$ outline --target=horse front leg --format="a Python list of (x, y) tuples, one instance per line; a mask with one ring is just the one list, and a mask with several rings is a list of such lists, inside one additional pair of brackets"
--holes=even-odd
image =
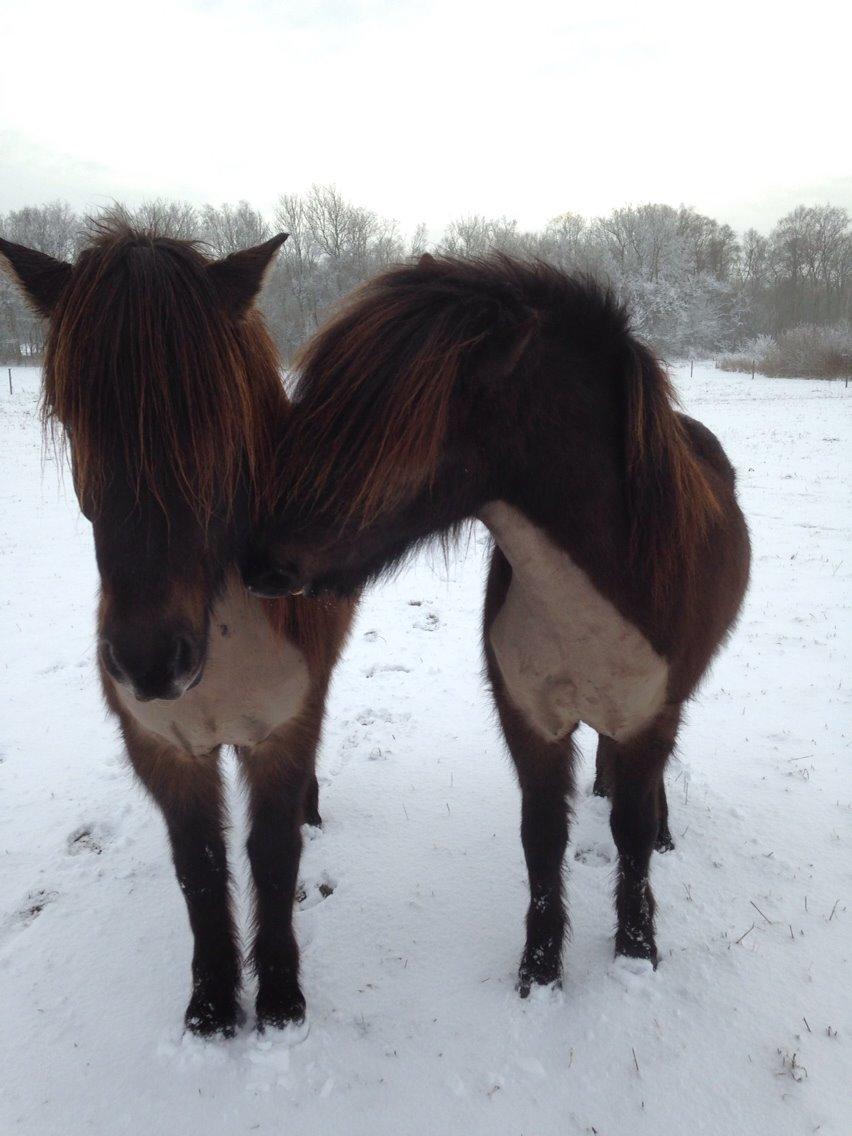
[(545, 741), (529, 728), (521, 714), (510, 702), (493, 659), (489, 658), (492, 687), (503, 730), (517, 773), (522, 795), (521, 837), (529, 880), (530, 898), (526, 920), (526, 942), (519, 969), (517, 988), (522, 998), (526, 998), (534, 985), (560, 984), (562, 976), (562, 951), (568, 920), (564, 899), (563, 864), (569, 833), (570, 797), (573, 792), (573, 765), (575, 749), (571, 732), (554, 742)]
[(490, 634), (492, 625), (504, 602), (511, 577), (511, 568), (499, 549), (494, 549), (485, 598), (484, 623), (484, 647), (488, 676), (506, 741), (516, 769), (522, 794), (521, 837), (529, 880), (530, 898), (526, 920), (526, 941), (519, 969), (517, 988), (522, 998), (528, 997), (533, 986), (561, 982), (563, 945), (568, 924), (563, 885), (563, 862), (568, 839), (570, 809), (569, 800), (574, 788), (573, 762), (575, 751), (571, 729), (557, 740), (548, 740), (532, 728), (510, 697), (494, 652)]
[(230, 904), (230, 884), (224, 835), (224, 805), (217, 749), (202, 756), (191, 755), (134, 726), (124, 726), (127, 749), (135, 772), (162, 811), (166, 823), (177, 878), (185, 900), (194, 942), (192, 965), (192, 994), (184, 1016), (187, 1028), (195, 1034), (233, 1036), (242, 1016), (238, 999), (240, 980), (240, 958), (238, 940)]
[(255, 890), (255, 935), (251, 956), (258, 983), (256, 1004), (257, 1026), (261, 1032), (267, 1027), (280, 1028), (304, 1020), (306, 1003), (299, 982), (299, 950), (293, 926), (293, 911), (302, 846), (300, 826), (316, 815), (314, 761), (320, 726), (309, 715), (277, 730), (257, 746), (239, 750), (241, 769), (249, 789), (251, 824), (247, 847)]
[(527, 998), (533, 985), (561, 984), (563, 945), (568, 923), (563, 884), (563, 862), (569, 834), (569, 796), (573, 791), (574, 744), (570, 736), (551, 744), (531, 744), (528, 739), (519, 745), (518, 731), (514, 729), (506, 732), (522, 791), (521, 837), (529, 880), (530, 900), (526, 920), (526, 941), (518, 976), (518, 992)]

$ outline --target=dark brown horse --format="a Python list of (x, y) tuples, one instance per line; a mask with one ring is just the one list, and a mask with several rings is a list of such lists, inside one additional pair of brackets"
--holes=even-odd
[(747, 583), (750, 551), (746, 526), (735, 497), (733, 471), (717, 439), (701, 424), (676, 412), (668, 379), (651, 353), (632, 336), (624, 310), (594, 283), (508, 259), (461, 261), (424, 256), (416, 266), (396, 268), (365, 286), (338, 317), (314, 338), (303, 354), (294, 410), (281, 438), (279, 501), (274, 521), (255, 542), (243, 570), (246, 583), (262, 596), (303, 589), (346, 595), (393, 566), (414, 547), (439, 533), (446, 538), (468, 518), (481, 518), (495, 539), (483, 613), (487, 672), (522, 790), (522, 836), (531, 894), (518, 990), (559, 980), (566, 918), (562, 885), (576, 725), (583, 720), (599, 733), (596, 791), (612, 797), (611, 826), (618, 853), (616, 952), (656, 962), (654, 902), (648, 878), (651, 850), (671, 847), (662, 774), (676, 739), (683, 708), (737, 616)]
[(292, 913), (304, 819), (319, 824), (314, 765), (329, 678), (351, 620), (352, 602), (319, 603), (299, 597), (267, 602), (246, 595), (236, 571), (252, 523), (268, 506), (271, 461), (289, 411), (275, 351), (252, 302), (283, 236), (213, 263), (196, 246), (112, 224), (101, 228), (73, 267), (3, 240), (0, 249), (29, 299), (50, 322), (44, 373), (44, 410), (47, 421), (61, 424), (69, 441), (77, 500), (92, 524), (102, 589), (97, 620), (100, 674), (107, 703), (118, 719), (134, 769), (163, 812), (194, 937), (193, 987), (185, 1022), (196, 1033), (233, 1032), (239, 1019), (240, 951), (230, 903), (219, 748), (234, 745), (250, 793), (251, 821), (248, 850), (256, 893), (253, 962), (257, 973), (257, 1025), (284, 1025), (305, 1015)]

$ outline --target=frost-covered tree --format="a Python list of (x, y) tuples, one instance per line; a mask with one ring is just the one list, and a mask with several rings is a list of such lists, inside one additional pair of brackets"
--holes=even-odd
[[(524, 231), (514, 218), (476, 214), (454, 219), (433, 245), (438, 251), (457, 256), (481, 256), (498, 251), (525, 258), (541, 258), (564, 270), (590, 273), (606, 281), (629, 304), (636, 330), (668, 356), (727, 349), (768, 333), (779, 339), (786, 331), (807, 325), (788, 341), (806, 345), (815, 341), (809, 328), (830, 325), (838, 329), (829, 346), (836, 354), (852, 319), (852, 232), (847, 211), (830, 205), (797, 207), (780, 220), (768, 237), (750, 229), (739, 238), (730, 226), (687, 207), (652, 203), (625, 206), (590, 220), (575, 212), (561, 212), (539, 232)], [(132, 208), (116, 206), (109, 211), (140, 227), (176, 237), (202, 240), (218, 256), (264, 241), (275, 229), (290, 232), (259, 300), (277, 344), (288, 360), (349, 291), (388, 265), (422, 253), (430, 244), (425, 224), (406, 241), (395, 222), (349, 200), (334, 185), (314, 185), (304, 194), (283, 193), (269, 219), (248, 202), (199, 207), (189, 202), (154, 199)], [(68, 260), (74, 258), (85, 225), (67, 204), (54, 202), (40, 206), (29, 206), (0, 217), (2, 235)], [(43, 327), (5, 276), (0, 274), (0, 353), (11, 360), (38, 354), (43, 347)], [(787, 355), (795, 361), (802, 351), (790, 348)]]

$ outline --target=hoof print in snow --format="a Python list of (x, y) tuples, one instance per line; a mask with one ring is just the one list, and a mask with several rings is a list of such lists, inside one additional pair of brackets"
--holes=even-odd
[(88, 824), (79, 827), (71, 832), (67, 838), (66, 845), (68, 853), (72, 855), (76, 855), (86, 852), (99, 855), (103, 852), (106, 842), (106, 837), (104, 832), (98, 830), (97, 826)]
[(433, 612), (427, 612), (424, 618), (417, 621), (413, 624), (413, 628), (425, 631), (435, 631), (440, 625), (440, 619), (437, 613)]
[(301, 910), (308, 910), (318, 905), (333, 894), (337, 886), (335, 881), (325, 873), (319, 880), (311, 884), (300, 883), (297, 889), (296, 900)]
[(401, 664), (385, 664), (383, 665), (376, 665), (366, 668), (363, 673), (368, 678), (373, 678), (376, 674), (383, 673), (399, 672), (404, 673), (410, 673), (411, 668)]
[(47, 905), (55, 901), (59, 896), (58, 892), (45, 889), (39, 889), (29, 893), (21, 907), (14, 916), (14, 922), (21, 927), (29, 926), (37, 919)]
[(617, 955), (614, 959), (609, 973), (625, 991), (633, 990), (652, 977), (656, 968), (652, 960), (621, 955)]
[(607, 866), (611, 864), (613, 860), (613, 856), (611, 850), (604, 845), (596, 844), (591, 844), (578, 847), (574, 854), (574, 860), (582, 863), (603, 866)]

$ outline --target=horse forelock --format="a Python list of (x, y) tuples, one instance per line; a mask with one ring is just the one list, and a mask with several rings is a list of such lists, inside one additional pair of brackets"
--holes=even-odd
[(68, 292), (51, 325), (45, 360), (43, 418), (48, 428), (59, 422), (72, 437), (78, 493), (97, 503), (119, 460), (138, 493), (147, 489), (165, 510), (174, 494), (179, 494), (201, 520), (208, 519), (217, 504), (231, 502), (240, 477), (247, 475), (257, 501), (267, 493), (274, 442), (273, 419), (284, 401), (274, 348), (259, 318), (251, 313), (239, 323), (230, 320), (222, 310), (206, 269), (210, 263), (196, 244), (141, 232), (122, 225), (101, 226), (77, 262)]

